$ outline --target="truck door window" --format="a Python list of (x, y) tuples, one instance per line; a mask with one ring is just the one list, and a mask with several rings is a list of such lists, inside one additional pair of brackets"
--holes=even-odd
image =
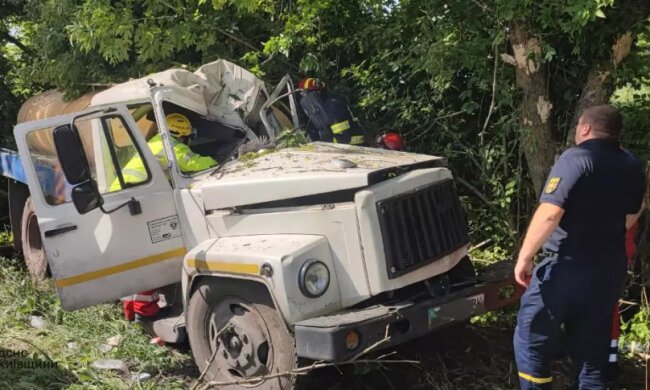
[[(127, 129), (126, 125), (122, 118), (118, 116), (106, 117), (102, 119), (105, 138), (108, 147), (111, 163), (107, 164), (108, 168), (107, 173), (113, 173), (113, 179), (106, 192), (113, 192), (139, 185), (149, 181), (150, 176), (149, 171), (142, 155), (136, 146), (135, 142), (132, 135)], [(115, 168), (116, 164), (119, 168), (119, 173)]]
[(28, 133), (26, 139), (30, 152), (30, 156), (45, 200), (48, 204), (53, 205), (64, 203), (66, 194), (65, 190), (66, 184), (56, 152), (53, 140), (53, 128), (45, 128)]
[[(110, 116), (101, 118), (87, 119), (79, 119), (75, 123), (79, 133), (93, 179), (97, 182), (98, 188), (101, 194), (117, 191), (142, 184), (149, 181), (150, 174), (141, 153), (137, 148), (134, 140), (122, 118), (118, 116)], [(70, 187), (63, 174), (53, 139), (53, 128), (44, 128), (29, 132), (26, 137), (26, 141), (44, 199), (48, 205), (58, 205), (70, 201)], [(134, 168), (133, 172), (128, 170)]]

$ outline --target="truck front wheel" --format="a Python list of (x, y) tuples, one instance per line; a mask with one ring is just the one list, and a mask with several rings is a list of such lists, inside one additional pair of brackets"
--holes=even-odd
[[(293, 337), (289, 332), (264, 286), (240, 280), (220, 280), (209, 278), (202, 281), (191, 296), (187, 313), (187, 329), (191, 347), (195, 361), (201, 372), (206, 372), (205, 380), (230, 384), (218, 387), (229, 390), (251, 388), (263, 390), (287, 390), (295, 388), (297, 376), (293, 375), (276, 375), (289, 372), (297, 367), (297, 360)], [(273, 377), (252, 382), (251, 379), (257, 377)]]
[(45, 279), (48, 274), (47, 265), (47, 261), (38, 223), (37, 217), (32, 204), (31, 197), (28, 197), (25, 203), (22, 215), (21, 225), (22, 249), (24, 260), (29, 273), (34, 280), (40, 281)]

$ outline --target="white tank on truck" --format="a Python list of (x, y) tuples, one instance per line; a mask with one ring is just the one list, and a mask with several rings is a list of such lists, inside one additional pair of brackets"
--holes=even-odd
[[(2, 174), (10, 178), (11, 227), (35, 278), (49, 272), (65, 310), (74, 310), (148, 290), (159, 290), (170, 307), (169, 316), (145, 325), (168, 342), (179, 342), (188, 337), (196, 363), (210, 381), (230, 383), (222, 388), (239, 389), (249, 385), (232, 383), (267, 376), (255, 383), (258, 389), (291, 389), (300, 385), (301, 377), (290, 374), (300, 360), (343, 362), (383, 340), (384, 349), (482, 313), (515, 303), (519, 293), (504, 297), (502, 292), (514, 286), (509, 263), (499, 263), (477, 275), (468, 253), (469, 241), (466, 217), (445, 159), (426, 155), (326, 143), (293, 144), (292, 131), (300, 131), (293, 86), (286, 76), (269, 96), (262, 81), (236, 65), (222, 60), (204, 65), (194, 72), (173, 69), (113, 86), (66, 104), (56, 91), (37, 96), (24, 104), (14, 133), (19, 152), (1, 151)], [(213, 157), (220, 165), (189, 174), (180, 169), (165, 118), (170, 112), (186, 115), (193, 127), (188, 145), (194, 153)], [(147, 171), (138, 182), (125, 182), (126, 163), (138, 157)], [(146, 142), (158, 134), (162, 138), (167, 164), (162, 166)]]

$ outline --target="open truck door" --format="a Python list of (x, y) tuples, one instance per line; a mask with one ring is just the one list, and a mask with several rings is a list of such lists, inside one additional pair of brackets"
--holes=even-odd
[(113, 106), (21, 124), (15, 127), (14, 134), (25, 171), (51, 273), (64, 309), (73, 310), (176, 282), (180, 279), (182, 259), (186, 251), (184, 245), (173, 197), (173, 190), (162, 168), (150, 151), (144, 138), (136, 126), (126, 106)]

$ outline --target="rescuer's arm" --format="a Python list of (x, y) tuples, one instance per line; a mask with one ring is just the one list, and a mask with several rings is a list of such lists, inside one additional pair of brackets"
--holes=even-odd
[(527, 287), (532, 274), (533, 264), (533, 257), (550, 236), (558, 225), (565, 211), (560, 207), (550, 203), (541, 203), (535, 212), (529, 226), (519, 253), (515, 269), (515, 278), (518, 284)]
[(582, 177), (584, 170), (582, 151), (577, 148), (571, 148), (563, 153), (552, 168), (540, 197), (540, 204), (533, 216), (520, 251), (515, 268), (515, 278), (518, 284), (526, 287), (529, 285), (533, 267), (533, 257), (551, 235), (558, 226), (564, 214), (564, 206), (572, 190)]
[(202, 156), (195, 153), (186, 145), (178, 142), (174, 147), (174, 151), (179, 168), (183, 172), (198, 172), (212, 167), (217, 165), (217, 161), (208, 156)]

